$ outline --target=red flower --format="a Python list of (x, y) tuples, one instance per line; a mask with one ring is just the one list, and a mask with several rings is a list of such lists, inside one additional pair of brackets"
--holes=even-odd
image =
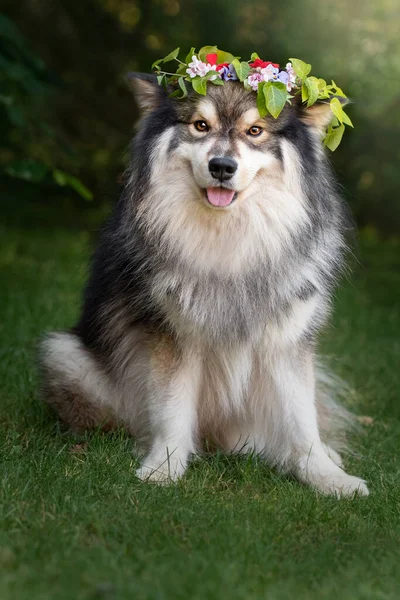
[(270, 61), (264, 61), (259, 58), (256, 58), (251, 64), (250, 62), (250, 67), (255, 68), (264, 68), (268, 66), (269, 65), (271, 65), (276, 68), (279, 68), (279, 64), (273, 63)]
[(257, 67), (263, 68), (267, 66), (267, 62), (263, 61), (259, 58), (256, 58), (251, 64), (250, 62), (250, 67), (255, 68), (259, 68)]
[(217, 64), (217, 53), (206, 54), (206, 62), (213, 66)]
[(219, 71), (223, 68), (229, 66), (229, 63), (227, 62), (219, 64), (216, 66), (216, 70)]

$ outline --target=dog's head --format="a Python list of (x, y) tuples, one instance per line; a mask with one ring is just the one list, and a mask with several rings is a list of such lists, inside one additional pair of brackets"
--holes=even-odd
[[(164, 150), (164, 160), (159, 162), (159, 169), (172, 169), (172, 162), (180, 158), (181, 166), (185, 165), (193, 179), (195, 196), (209, 208), (229, 209), (259, 191), (261, 183), (264, 187), (268, 182), (283, 186), (293, 174), (293, 163), (312, 163), (317, 157), (322, 140), (322, 135), (332, 116), (329, 104), (321, 102), (306, 110), (296, 103), (286, 106), (277, 120), (269, 116), (261, 119), (256, 104), (256, 94), (252, 91), (246, 91), (241, 83), (232, 81), (223, 86), (207, 85), (207, 96), (200, 96), (191, 90), (184, 100), (170, 99), (165, 91), (158, 85), (155, 77), (141, 74), (131, 74), (129, 79), (142, 114), (142, 140), (148, 144), (152, 138), (152, 154), (159, 148)], [(290, 145), (293, 151), (287, 151)]]

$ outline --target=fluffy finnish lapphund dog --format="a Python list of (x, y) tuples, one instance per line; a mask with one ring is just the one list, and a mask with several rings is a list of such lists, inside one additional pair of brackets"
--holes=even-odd
[(170, 98), (152, 75), (133, 74), (129, 77), (142, 115), (134, 141), (124, 190), (103, 232), (93, 260), (79, 323), (70, 331), (49, 334), (41, 343), (41, 361), (45, 399), (73, 429), (126, 427), (142, 447), (144, 458), (136, 475), (145, 481), (168, 482), (183, 476), (192, 453), (200, 452), (205, 439), (227, 452), (256, 452), (270, 465), (291, 474), (325, 494), (344, 496), (369, 493), (364, 481), (345, 472), (331, 436), (337, 414), (346, 412), (319, 390), (315, 351), (317, 333), (328, 317), (332, 292), (342, 267), (348, 218), (325, 156), (321, 138), (332, 115), (329, 104), (319, 103), (307, 109), (298, 104), (287, 105), (278, 119), (260, 117), (256, 105), (256, 94), (233, 81), (223, 86), (210, 86), (205, 98), (191, 91), (184, 101)]

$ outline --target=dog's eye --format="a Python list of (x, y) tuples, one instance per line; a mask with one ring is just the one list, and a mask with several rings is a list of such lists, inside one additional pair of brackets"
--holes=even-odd
[(201, 132), (205, 132), (209, 130), (209, 126), (208, 125), (204, 120), (198, 120), (194, 122), (194, 126), (197, 131)]
[(259, 136), (262, 132), (263, 131), (262, 127), (258, 126), (253, 126), (247, 131), (248, 135), (255, 137)]

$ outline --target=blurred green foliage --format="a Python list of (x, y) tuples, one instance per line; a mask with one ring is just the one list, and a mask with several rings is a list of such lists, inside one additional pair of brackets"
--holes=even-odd
[[(391, 233), (399, 230), (400, 222), (400, 151), (398, 141), (400, 130), (400, 48), (398, 42), (398, 0), (294, 0), (248, 0), (241, 2), (230, 0), (88, 0), (83, 2), (35, 0), (3, 0), (4, 12), (28, 41), (31, 50), (24, 54), (22, 63), (30, 72), (30, 81), (34, 80), (35, 92), (18, 91), (20, 105), (35, 117), (35, 134), (29, 136), (1, 100), (2, 109), (7, 111), (8, 124), (0, 144), (2, 162), (14, 157), (38, 160), (54, 169), (73, 175), (93, 190), (97, 201), (114, 196), (117, 190), (117, 182), (124, 168), (124, 151), (132, 134), (132, 126), (136, 117), (135, 108), (124, 81), (124, 73), (139, 70), (148, 71), (153, 61), (179, 45), (183, 50), (212, 43), (245, 57), (255, 51), (265, 59), (284, 64), (289, 56), (298, 56), (312, 64), (315, 75), (335, 80), (354, 100), (349, 112), (356, 130), (349, 131), (339, 149), (331, 158), (358, 222)], [(0, 32), (0, 49), (3, 53), (4, 34)], [(0, 90), (1, 98), (5, 97), (2, 76)], [(47, 66), (33, 57), (32, 50)]]
[(54, 157), (51, 152), (51, 144), (62, 142), (57, 133), (41, 115), (38, 108), (46, 102), (46, 97), (50, 89), (57, 84), (45, 67), (44, 62), (33, 53), (13, 22), (0, 14), (0, 127), (3, 135), (0, 148), (0, 170), (12, 177), (35, 183), (42, 183), (51, 179), (60, 186), (69, 186), (85, 199), (92, 199), (92, 194), (79, 179), (55, 167)]

